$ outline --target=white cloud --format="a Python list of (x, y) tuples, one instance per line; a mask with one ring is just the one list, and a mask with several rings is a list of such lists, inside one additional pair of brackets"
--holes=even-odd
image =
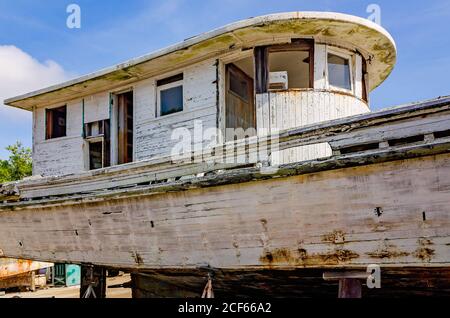
[(0, 116), (1, 120), (6, 120), (10, 119), (17, 120), (30, 118), (29, 113), (24, 111), (9, 107), (3, 105), (3, 101), (8, 98), (46, 87), (63, 81), (67, 80), (70, 76), (62, 67), (55, 62), (51, 60), (46, 61), (42, 63), (17, 47), (8, 45), (4, 46), (0, 45)]

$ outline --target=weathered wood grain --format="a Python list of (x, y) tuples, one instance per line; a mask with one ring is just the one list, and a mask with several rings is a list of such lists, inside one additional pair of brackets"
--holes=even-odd
[[(286, 131), (290, 129), (333, 120), (366, 113), (369, 112), (368, 104), (352, 95), (317, 89), (306, 89), (304, 90), (295, 90), (265, 93), (257, 98), (257, 111), (259, 112), (258, 116), (263, 123), (257, 126), (266, 128), (265, 118), (269, 112), (270, 119), (268, 129), (271, 134)], [(311, 160), (323, 157), (329, 157), (332, 151), (326, 143), (298, 147), (293, 147), (290, 149), (281, 151), (274, 154), (275, 159), (273, 164), (283, 164), (307, 160)]]
[(450, 155), (439, 155), (276, 179), (147, 196), (143, 192), (139, 196), (73, 205), (58, 205), (25, 210), (1, 212), (0, 236), (1, 248), (7, 256), (58, 262), (89, 263), (111, 267), (138, 269), (166, 268), (194, 268), (208, 265), (214, 268), (267, 268), (300, 267), (315, 268), (363, 266), (373, 263), (392, 266), (448, 266), (450, 259), (450, 223), (448, 203), (450, 184)]

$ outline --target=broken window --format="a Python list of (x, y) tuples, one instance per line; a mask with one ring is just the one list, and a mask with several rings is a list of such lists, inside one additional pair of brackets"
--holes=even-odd
[(92, 170), (99, 169), (103, 168), (103, 164), (104, 152), (103, 145), (104, 145), (102, 141), (99, 141), (95, 142), (90, 142), (89, 145), (89, 164), (90, 162), (89, 169)]
[(66, 136), (67, 107), (65, 106), (56, 108), (46, 110), (46, 140), (64, 137)]
[(268, 47), (259, 47), (255, 48), (256, 74), (256, 90), (258, 94), (267, 92), (269, 90), (281, 90), (314, 88), (314, 41), (306, 39), (293, 39), (292, 43), (284, 45), (276, 45)]
[(183, 73), (172, 77), (157, 81), (157, 90), (158, 100), (159, 116), (164, 116), (172, 114), (183, 111), (183, 106), (184, 102), (183, 95)]
[(351, 77), (350, 58), (348, 58), (334, 54), (328, 53), (328, 77), (329, 85), (336, 88), (350, 91), (352, 90)]
[(269, 57), (269, 90), (283, 90), (292, 89), (309, 88), (310, 86), (309, 51), (291, 50), (281, 51), (270, 52)]
[(110, 137), (110, 120), (102, 120), (94, 122), (85, 124), (85, 137), (88, 142), (89, 158), (89, 169), (92, 170), (98, 169), (110, 166), (110, 150), (111, 152), (110, 144), (111, 146)]

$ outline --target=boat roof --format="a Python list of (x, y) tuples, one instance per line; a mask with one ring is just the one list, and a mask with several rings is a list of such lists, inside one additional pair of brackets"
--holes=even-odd
[(143, 56), (129, 60), (111, 67), (55, 85), (5, 100), (4, 104), (26, 110), (31, 110), (35, 107), (52, 105), (65, 102), (123, 86), (213, 57), (229, 52), (277, 42), (292, 38), (311, 38), (329, 43), (346, 43), (351, 47), (358, 49), (361, 53), (371, 57), (369, 79), (370, 90), (375, 89), (387, 78), (394, 68), (397, 54), (395, 42), (391, 36), (384, 28), (369, 20), (347, 14), (327, 12), (291, 12), (274, 14), (252, 18), (233, 23), (188, 39), (182, 42)]

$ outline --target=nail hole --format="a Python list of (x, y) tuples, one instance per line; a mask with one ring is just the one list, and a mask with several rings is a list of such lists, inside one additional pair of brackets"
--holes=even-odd
[(76, 236), (79, 236), (78, 231), (76, 229), (75, 232)]
[(427, 212), (422, 212), (423, 221), (426, 221), (427, 220), (426, 213)]
[(149, 222), (151, 223), (151, 227), (154, 228), (154, 222), (153, 221)]
[(23, 247), (23, 244), (20, 240), (19, 242), (19, 246), (22, 247)]
[(381, 207), (377, 207), (374, 211), (376, 216), (379, 217), (381, 217), (384, 211), (383, 210)]

